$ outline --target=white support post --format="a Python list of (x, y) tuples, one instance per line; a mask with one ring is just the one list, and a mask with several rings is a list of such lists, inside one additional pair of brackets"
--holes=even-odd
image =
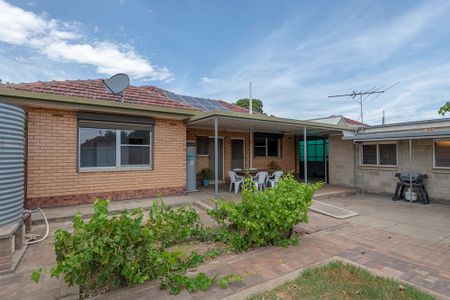
[(361, 191), (363, 197), (365, 194), (364, 176), (364, 170), (363, 153), (363, 144), (359, 144), (360, 164), (361, 165), (360, 167), (361, 177), (360, 175), (361, 181)]
[(219, 179), (218, 170), (218, 151), (219, 153), (218, 144), (218, 117), (215, 117), (214, 120), (214, 177), (215, 181), (214, 186), (214, 190), (215, 198), (217, 199), (219, 198), (218, 183), (218, 177)]
[(304, 130), (303, 136), (304, 144), (304, 179), (305, 183), (308, 183), (308, 178), (307, 161), (307, 128), (305, 125)]
[(409, 172), (410, 186), (409, 190), (410, 204), (412, 207), (412, 141), (413, 140), (409, 139)]
[(324, 182), (327, 183), (328, 183), (327, 178), (327, 160), (327, 154), (326, 150), (327, 148), (326, 146), (327, 138), (325, 135), (323, 138), (323, 152), (324, 170)]
[(253, 136), (253, 130), (250, 131), (250, 135), (249, 152), (249, 167), (250, 169), (253, 168), (253, 145), (254, 141)]

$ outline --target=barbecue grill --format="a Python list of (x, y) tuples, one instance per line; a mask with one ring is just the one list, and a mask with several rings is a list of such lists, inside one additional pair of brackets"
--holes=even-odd
[(405, 200), (405, 187), (409, 187), (412, 181), (412, 187), (413, 191), (416, 191), (421, 201), (425, 204), (429, 204), (430, 202), (428, 194), (426, 187), (425, 180), (429, 177), (425, 174), (423, 174), (416, 172), (404, 172), (400, 173), (396, 173), (394, 177), (397, 177), (399, 181), (396, 187), (395, 194), (392, 199), (393, 201), (401, 200)]

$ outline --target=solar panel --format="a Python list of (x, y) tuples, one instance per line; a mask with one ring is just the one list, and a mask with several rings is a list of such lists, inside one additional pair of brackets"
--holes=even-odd
[(195, 108), (197, 108), (204, 111), (211, 111), (216, 110), (225, 111), (229, 111), (229, 109), (227, 108), (217, 100), (202, 98), (188, 96), (184, 95), (180, 95), (175, 93), (166, 91), (165, 95), (172, 100), (183, 103), (188, 104)]

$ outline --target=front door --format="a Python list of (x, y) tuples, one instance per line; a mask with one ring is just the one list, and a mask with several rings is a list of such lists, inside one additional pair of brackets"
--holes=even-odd
[[(223, 180), (223, 165), (224, 167), (223, 160), (223, 139), (219, 137), (218, 142), (218, 176), (219, 180)], [(214, 138), (209, 138), (209, 166), (214, 172), (215, 166), (215, 155), (214, 157), (215, 151), (214, 142)]]
[(242, 139), (232, 139), (231, 142), (231, 169), (237, 169), (235, 168), (244, 169), (244, 140)]

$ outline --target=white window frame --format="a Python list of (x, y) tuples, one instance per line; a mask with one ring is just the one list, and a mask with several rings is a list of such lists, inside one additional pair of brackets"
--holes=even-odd
[[(398, 167), (398, 143), (397, 141), (393, 141), (391, 142), (387, 141), (385, 142), (366, 142), (361, 144), (360, 151), (359, 150), (360, 156), (360, 166), (375, 167)], [(385, 165), (380, 164), (380, 154), (379, 145), (384, 145), (386, 144), (395, 144), (396, 146), (396, 164), (394, 165)], [(377, 163), (375, 164), (364, 164), (363, 161), (363, 146), (365, 145), (376, 145), (376, 155)]]
[(436, 166), (436, 154), (435, 156), (436, 147), (435, 142), (444, 141), (450, 141), (450, 138), (443, 138), (441, 139), (433, 139), (433, 169), (437, 169), (450, 170), (450, 167), (448, 167)]
[[(130, 125), (130, 129), (110, 129), (115, 131), (116, 137), (116, 165), (109, 167), (81, 167), (81, 140), (80, 129), (83, 128), (97, 128), (98, 127), (83, 126), (78, 126), (78, 169), (80, 172), (101, 171), (131, 170), (153, 170), (153, 128), (140, 128), (137, 126)], [(133, 147), (149, 147), (149, 164), (131, 165), (121, 165), (121, 152), (122, 146)], [(149, 131), (150, 145), (139, 145), (121, 144), (121, 134), (122, 130), (138, 130)], [(101, 129), (101, 124), (97, 124), (99, 129)]]

